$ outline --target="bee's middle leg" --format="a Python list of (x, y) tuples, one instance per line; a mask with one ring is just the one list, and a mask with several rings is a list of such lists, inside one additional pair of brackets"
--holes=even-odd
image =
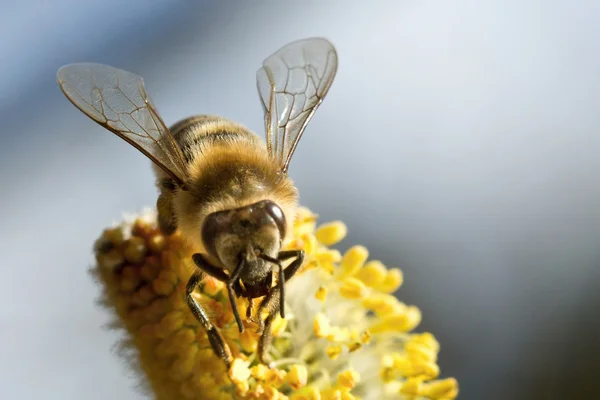
[[(193, 314), (206, 330), (209, 341), (213, 350), (217, 356), (223, 359), (228, 367), (230, 366), (233, 359), (230, 349), (219, 332), (210, 320), (206, 312), (196, 300), (192, 297), (192, 293), (203, 278), (203, 271), (197, 270), (191, 276), (186, 287), (186, 300), (189, 307)], [(194, 257), (194, 261), (196, 262), (196, 257)], [(220, 272), (226, 276), (221, 270)]]

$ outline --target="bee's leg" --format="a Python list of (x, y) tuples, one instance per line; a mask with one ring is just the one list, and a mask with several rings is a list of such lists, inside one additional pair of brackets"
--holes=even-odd
[(233, 313), (237, 322), (240, 333), (244, 331), (243, 325), (237, 306), (235, 299), (236, 299), (234, 288), (235, 284), (238, 280), (243, 268), (244, 264), (242, 259), (231, 276), (227, 275), (224, 271), (208, 263), (202, 254), (197, 253), (192, 256), (193, 260), (198, 267), (199, 268), (210, 276), (223, 282), (226, 283)]
[(281, 251), (278, 255), (278, 260), (282, 261), (286, 260), (290, 258), (297, 257), (284, 271), (284, 276), (286, 282), (297, 272), (302, 265), (304, 258), (305, 254), (303, 250), (289, 250), (287, 251)]
[[(267, 255), (260, 255), (261, 258), (279, 266), (279, 276), (277, 288), (280, 293), (279, 300), (280, 300), (279, 311), (282, 318), (285, 318), (285, 283), (295, 274), (302, 264), (304, 259), (304, 250), (292, 250), (288, 251), (283, 251), (279, 253), (277, 259), (275, 259)], [(280, 262), (296, 256), (296, 259), (284, 270), (282, 263)]]
[(222, 282), (226, 282), (229, 280), (229, 276), (221, 269), (214, 266), (209, 263), (202, 254), (198, 253), (192, 254), (192, 258), (197, 267), (210, 276)]
[[(279, 290), (271, 290), (263, 300), (261, 303), (257, 312), (258, 318), (261, 322), (262, 331), (257, 346), (257, 355), (260, 362), (264, 364), (268, 364), (268, 352), (272, 339), (271, 326), (274, 318), (277, 314), (279, 303), (280, 305), (279, 296)], [(269, 313), (264, 322), (260, 317), (265, 309), (269, 309)]]
[(252, 312), (254, 304), (254, 303), (253, 299), (248, 299), (248, 306), (246, 312), (246, 319), (249, 320), (250, 320), (252, 316)]
[(244, 328), (237, 306), (236, 301), (236, 297), (234, 291), (234, 287), (235, 283), (239, 280), (240, 275), (245, 264), (245, 260), (242, 258), (236, 268), (232, 274), (226, 282), (227, 287), (231, 305), (234, 316), (238, 325), (239, 330), (240, 334), (244, 332)]
[(276, 264), (279, 268), (279, 276), (277, 284), (277, 288), (280, 294), (279, 299), (280, 300), (279, 311), (282, 318), (285, 318), (284, 304), (285, 298), (285, 283), (284, 270), (280, 260), (271, 257), (267, 255), (259, 255), (264, 260)]
[(196, 288), (199, 283), (202, 279), (203, 275), (203, 271), (195, 271), (189, 280), (186, 289), (186, 299), (189, 307), (193, 314), (206, 330), (209, 341), (216, 355), (224, 360), (228, 368), (230, 367), (233, 358), (230, 350), (228, 346), (224, 341), (221, 335), (214, 325), (210, 321), (205, 311), (196, 301), (191, 294)]

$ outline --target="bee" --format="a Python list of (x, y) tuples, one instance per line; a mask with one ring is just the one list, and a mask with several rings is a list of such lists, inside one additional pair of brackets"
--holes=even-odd
[[(235, 299), (241, 297), (248, 300), (246, 319), (258, 322), (260, 335), (257, 352), (260, 361), (266, 363), (272, 322), (278, 312), (285, 319), (285, 284), (303, 264), (303, 250), (281, 251), (282, 242), (290, 233), (298, 202), (298, 191), (288, 174), (289, 164), (305, 128), (326, 95), (335, 77), (338, 62), (335, 47), (324, 38), (309, 38), (287, 44), (264, 60), (262, 66), (257, 72), (257, 89), (264, 113), (266, 142), (242, 125), (218, 116), (202, 115), (190, 117), (167, 127), (147, 93), (142, 78), (133, 73), (100, 64), (88, 63), (71, 64), (60, 68), (57, 75), (59, 86), (68, 99), (83, 113), (136, 148), (153, 162), (159, 194), (157, 204), (159, 228), (168, 236), (178, 230), (195, 251), (192, 258), (196, 268), (189, 279), (186, 289), (186, 300), (192, 313), (205, 329), (214, 352), (229, 366), (233, 360), (231, 351), (201, 305), (191, 296), (206, 274), (225, 283), (234, 316), (240, 332), (245, 330)], [(252, 307), (254, 299), (262, 298), (257, 308)], [(283, 262), (293, 260), (284, 269)]]

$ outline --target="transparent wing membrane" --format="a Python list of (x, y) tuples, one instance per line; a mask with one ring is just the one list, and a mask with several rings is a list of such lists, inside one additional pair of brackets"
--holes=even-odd
[(300, 139), (309, 121), (327, 93), (334, 79), (337, 69), (337, 56), (334, 46), (328, 41), (321, 38), (311, 38), (290, 43), (273, 54), (264, 61), (262, 68), (257, 71), (257, 87), (264, 111), (267, 147), (270, 155), (278, 161), (283, 172), (287, 172), (291, 158)]

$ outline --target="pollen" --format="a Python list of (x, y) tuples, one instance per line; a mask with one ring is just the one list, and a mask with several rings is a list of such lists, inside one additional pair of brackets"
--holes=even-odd
[(318, 290), (316, 291), (315, 296), (319, 301), (324, 302), (326, 298), (327, 292), (327, 288), (323, 287), (325, 286), (320, 286)]
[(360, 299), (366, 296), (368, 292), (366, 285), (359, 280), (355, 278), (348, 278), (343, 281), (340, 290), (340, 294), (344, 297), (350, 299)]
[(337, 381), (338, 385), (345, 389), (350, 390), (354, 388), (358, 382), (360, 378), (360, 376), (358, 372), (352, 369), (348, 369), (338, 375)]
[(351, 276), (355, 274), (361, 269), (368, 258), (369, 253), (367, 249), (363, 246), (357, 246), (352, 247), (344, 254), (342, 262), (342, 272), (343, 274)]
[(346, 236), (347, 232), (347, 227), (343, 222), (339, 221), (335, 221), (333, 222), (324, 224), (317, 228), (315, 235), (317, 240), (322, 244), (326, 246), (330, 246), (339, 242)]
[(187, 281), (196, 268), (191, 258), (194, 251), (178, 231), (167, 237), (158, 230), (155, 213), (148, 212), (103, 232), (95, 246), (96, 265), (92, 271), (103, 288), (102, 303), (115, 314), (115, 324), (125, 332), (124, 354), (140, 374), (139, 378), (157, 400), (175, 399), (334, 400), (372, 399), (449, 400), (458, 397), (458, 382), (453, 378), (439, 378), (442, 373), (437, 363), (441, 346), (432, 333), (414, 333), (421, 320), (421, 312), (418, 307), (401, 302), (394, 293), (404, 282), (401, 269), (387, 267), (379, 260), (369, 260), (369, 252), (364, 246), (354, 245), (343, 253), (332, 247), (346, 236), (347, 227), (339, 221), (317, 225), (317, 216), (305, 208), (300, 208), (289, 237), (284, 243), (283, 250), (302, 249), (305, 253), (305, 263), (286, 285), (286, 319), (276, 315), (271, 325), (272, 340), (268, 350), (269, 365), (259, 363), (257, 355), (260, 342), (259, 325), (253, 320), (246, 320), (246, 307), (253, 307), (255, 315), (260, 299), (256, 299), (250, 306), (246, 299), (236, 299), (245, 329), (240, 333), (233, 315), (224, 283), (206, 276), (192, 295), (205, 310), (231, 352), (233, 359), (229, 367), (212, 350), (206, 331), (190, 311), (185, 297)]
[(286, 382), (294, 389), (299, 389), (303, 387), (307, 384), (308, 378), (308, 371), (304, 365), (293, 365), (286, 376)]
[(229, 371), (229, 377), (234, 383), (238, 383), (246, 381), (251, 375), (249, 367), (248, 368), (249, 363), (241, 360), (242, 359), (235, 359), (232, 364)]

